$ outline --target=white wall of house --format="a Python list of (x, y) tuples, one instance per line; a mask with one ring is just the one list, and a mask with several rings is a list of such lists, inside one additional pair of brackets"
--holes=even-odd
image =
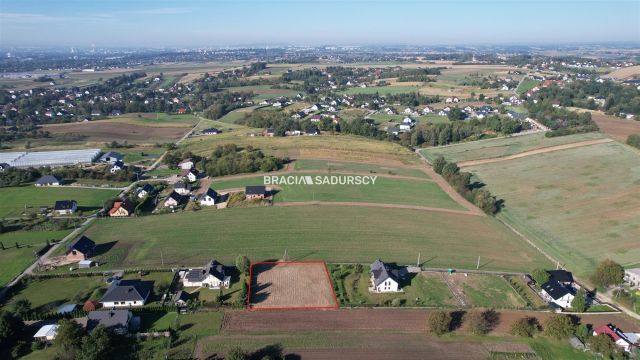
[(218, 279), (210, 275), (201, 282), (190, 282), (185, 278), (182, 279), (183, 285), (185, 287), (203, 287), (215, 289), (224, 288), (229, 288), (231, 276), (226, 276), (224, 280)]
[(215, 199), (209, 196), (206, 196), (202, 198), (199, 203), (204, 206), (214, 206), (215, 204)]
[(119, 302), (103, 302), (101, 303), (104, 308), (108, 308), (137, 307), (142, 306), (144, 305), (144, 301), (121, 301)]
[[(376, 287), (374, 287), (374, 291), (377, 292), (398, 292), (399, 290), (399, 285), (395, 280), (391, 279), (388, 279)], [(371, 280), (373, 285), (373, 277)]]
[(570, 294), (566, 294), (566, 295), (558, 299), (553, 299), (546, 291), (542, 290), (541, 294), (546, 301), (558, 305), (558, 306), (563, 308), (567, 308), (571, 307), (571, 301), (573, 300), (574, 296), (575, 295)]

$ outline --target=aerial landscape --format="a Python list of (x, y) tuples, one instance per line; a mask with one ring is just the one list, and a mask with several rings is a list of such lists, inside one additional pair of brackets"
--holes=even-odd
[(396, 1), (370, 0), (335, 2), (315, 0), (165, 1), (1, 0), (0, 5), (0, 359), (224, 359), (228, 360), (331, 359), (470, 359), (475, 360), (640, 359), (640, 3), (636, 1)]

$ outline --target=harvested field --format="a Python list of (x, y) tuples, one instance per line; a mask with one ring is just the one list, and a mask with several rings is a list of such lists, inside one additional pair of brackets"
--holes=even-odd
[(628, 136), (632, 134), (636, 134), (640, 133), (640, 121), (623, 119), (600, 113), (592, 113), (592, 119), (599, 127), (601, 131), (615, 139), (622, 142), (625, 142)]
[(337, 308), (338, 306), (327, 271), (325, 262), (269, 262), (252, 264), (249, 292), (249, 306), (253, 309), (282, 309), (305, 308)]
[(57, 135), (69, 134), (83, 136), (88, 141), (100, 141), (109, 142), (114, 140), (120, 142), (124, 141), (140, 143), (152, 143), (156, 141), (166, 141), (178, 139), (189, 130), (183, 126), (149, 126), (127, 123), (106, 121), (101, 121), (63, 124), (43, 125), (42, 130)]
[(607, 74), (607, 76), (612, 77), (618, 79), (625, 79), (630, 78), (636, 75), (640, 75), (640, 65), (636, 65), (638, 66), (632, 66), (614, 70)]

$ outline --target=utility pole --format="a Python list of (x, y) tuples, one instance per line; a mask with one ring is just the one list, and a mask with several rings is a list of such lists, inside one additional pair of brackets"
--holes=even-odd
[(479, 268), (480, 262), (480, 257), (481, 259), (480, 255), (478, 258), (476, 270), (480, 269)]
[(417, 265), (415, 266), (419, 267), (420, 265), (420, 256), (421, 254), (420, 253), (418, 254)]
[(164, 266), (164, 262), (162, 249), (161, 251), (160, 249), (161, 256), (161, 260), (162, 266)]
[(286, 247), (284, 253), (283, 257), (283, 261), (286, 261), (287, 259), (287, 249)]

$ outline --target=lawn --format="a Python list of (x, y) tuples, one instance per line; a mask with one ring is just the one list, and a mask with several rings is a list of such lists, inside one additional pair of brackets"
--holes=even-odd
[(364, 88), (358, 87), (352, 87), (339, 93), (346, 95), (363, 94), (373, 94), (378, 93), (381, 95), (391, 95), (402, 94), (407, 93), (418, 92), (419, 87), (415, 86), (400, 85), (398, 86), (373, 86)]
[(503, 277), (492, 275), (469, 274), (468, 277), (461, 273), (455, 273), (449, 276), (451, 281), (460, 289), (469, 305), (487, 308), (524, 308), (527, 304)]
[(426, 148), (419, 151), (431, 162), (438, 156), (443, 156), (446, 160), (456, 162), (500, 157), (512, 155), (536, 149), (578, 142), (604, 138), (602, 134), (595, 132), (589, 133), (572, 135), (548, 138), (542, 133), (528, 135), (475, 141), (446, 146)]
[(223, 317), (223, 312), (201, 312), (189, 314), (178, 315), (177, 321), (178, 327), (178, 340), (172, 343), (172, 348), (168, 351), (166, 358), (173, 359), (190, 359), (195, 349), (198, 339), (208, 336), (216, 335), (219, 333)]
[[(43, 248), (46, 244), (46, 240), (60, 240), (66, 236), (71, 231), (19, 231), (0, 234), (0, 240), (6, 249), (0, 251), (0, 286), (5, 284), (21, 273), (21, 272), (35, 261), (34, 252)], [(15, 243), (19, 244), (21, 248), (16, 249)]]
[[(355, 265), (331, 265), (330, 269), (332, 281), (339, 299), (342, 305), (351, 306), (454, 306), (458, 304), (449, 290), (438, 274), (411, 274), (401, 284), (402, 292), (381, 294), (368, 291), (371, 285), (368, 264), (362, 266), (362, 271), (358, 272)], [(399, 299), (397, 304), (391, 304), (395, 299)]]
[(252, 98), (253, 101), (259, 101), (276, 98), (283, 96), (290, 97), (296, 96), (299, 92), (295, 90), (285, 89), (273, 89), (271, 85), (253, 85), (251, 86), (247, 86), (226, 88), (225, 90), (233, 92), (252, 92), (255, 94)]
[(251, 145), (255, 148), (260, 149), (269, 154), (282, 157), (286, 156), (297, 159), (303, 158), (308, 159), (328, 159), (341, 161), (372, 162), (382, 165), (399, 166), (409, 164), (415, 165), (420, 163), (414, 153), (406, 148), (390, 142), (374, 140), (363, 137), (347, 135), (296, 136), (292, 137), (278, 137), (248, 136), (249, 129), (240, 129), (212, 136), (187, 139), (179, 148), (191, 151), (195, 154), (209, 156), (217, 145), (234, 144), (241, 146)]
[(541, 84), (541, 82), (537, 80), (534, 80), (529, 78), (525, 78), (519, 85), (516, 91), (519, 95), (520, 94), (524, 93)]
[(94, 291), (101, 288), (106, 289), (107, 286), (101, 276), (96, 276), (88, 277), (83, 277), (52, 278), (48, 279), (34, 279), (28, 282), (23, 288), (19, 288), (10, 299), (8, 303), (11, 304), (20, 299), (26, 299), (30, 301), (32, 305), (32, 309), (41, 312), (55, 311), (58, 306), (65, 303), (72, 303), (77, 304), (81, 307), (84, 302), (89, 299)]
[(550, 265), (536, 251), (490, 217), (476, 216), (402, 209), (337, 206), (298, 206), (294, 207), (272, 207), (238, 208), (159, 215), (111, 221), (95, 222), (85, 234), (98, 243), (115, 243), (112, 249), (101, 257), (108, 267), (127, 267), (180, 265), (201, 266), (214, 257), (225, 264), (232, 264), (238, 254), (246, 254), (254, 261), (281, 259), (286, 248), (290, 260), (325, 260), (331, 262), (357, 262), (368, 263), (379, 257), (400, 263), (415, 263), (419, 251), (426, 266), (453, 268), (475, 268), (478, 255), (482, 256), (481, 269), (528, 271), (533, 268)]
[(636, 149), (617, 143), (606, 143), (529, 156), (523, 158), (466, 168), (480, 181), (484, 182), (492, 193), (505, 201), (504, 208), (497, 217), (508, 223), (581, 277), (587, 277), (599, 261), (610, 258), (624, 265), (637, 263), (640, 253), (637, 241), (637, 235), (640, 228), (640, 154)]
[(27, 186), (0, 188), (0, 217), (14, 217), (19, 216), (24, 212), (25, 206), (30, 208), (49, 207), (53, 207), (56, 200), (77, 200), (79, 210), (85, 212), (94, 211), (102, 207), (105, 200), (115, 197), (120, 192), (116, 190), (63, 187), (38, 187), (31, 185)]
[(326, 170), (328, 174), (334, 171), (375, 174), (386, 174), (424, 178), (428, 178), (428, 175), (417, 167), (409, 167), (387, 166), (367, 163), (347, 162), (320, 160), (311, 160), (303, 159), (295, 161), (295, 171), (314, 170)]

